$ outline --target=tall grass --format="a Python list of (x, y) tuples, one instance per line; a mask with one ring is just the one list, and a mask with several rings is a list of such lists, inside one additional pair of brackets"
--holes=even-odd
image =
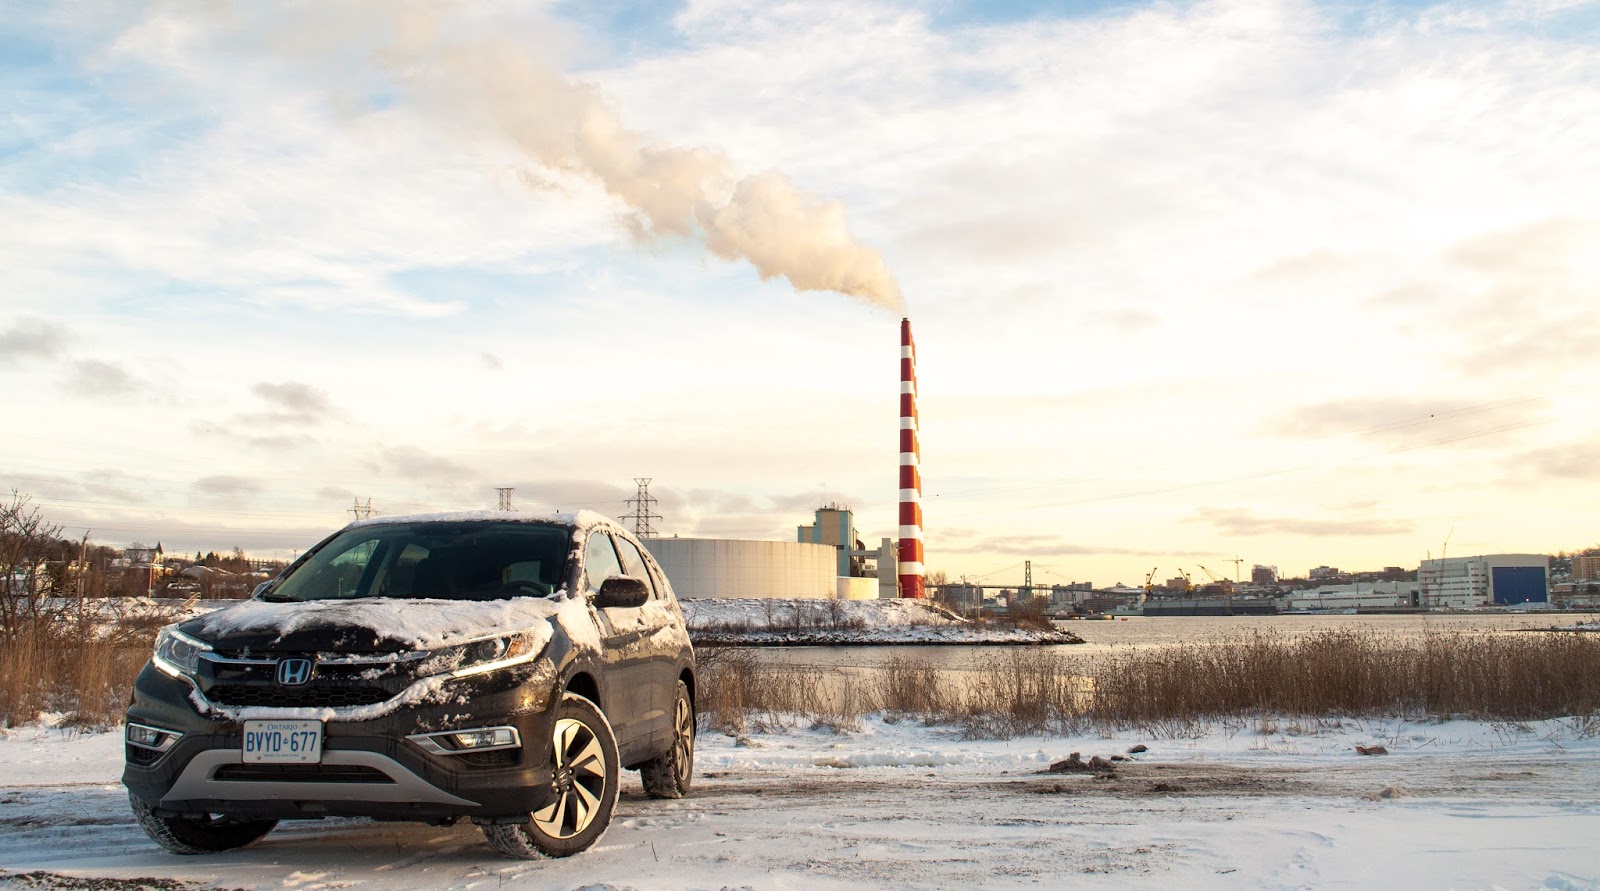
[(1509, 720), (1576, 717), (1595, 727), (1600, 711), (1600, 635), (1537, 633), (1503, 634), (1433, 633), (1408, 639), (1367, 631), (1323, 631), (1300, 636), (1261, 633), (1213, 643), (1175, 645), (1098, 658), (1062, 656), (1059, 650), (1010, 649), (980, 670), (942, 670), (924, 659), (892, 657), (880, 667), (844, 677), (816, 668), (766, 665), (752, 650), (722, 650), (701, 665), (702, 712), (710, 725), (742, 729), (750, 722), (766, 726), (795, 718), (839, 724), (877, 713), (957, 726), (975, 738), (1136, 728), (1164, 736), (1188, 734), (1213, 721), (1268, 716), (1317, 720), (1367, 716)]
[(134, 677), (150, 655), (156, 633), (167, 618), (153, 615), (130, 617), (109, 624), (90, 617), (59, 613), (16, 624), (0, 638), (0, 727), (9, 727), (34, 721), (43, 713), (59, 713), (63, 725), (90, 728), (110, 727), (120, 722), (128, 702)]

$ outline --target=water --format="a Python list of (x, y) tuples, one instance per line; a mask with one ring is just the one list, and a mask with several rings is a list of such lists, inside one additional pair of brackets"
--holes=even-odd
[[(1357, 630), (1404, 637), (1436, 632), (1478, 632), (1513, 633), (1600, 620), (1600, 613), (1562, 612), (1556, 613), (1434, 613), (1403, 615), (1296, 615), (1213, 617), (1130, 617), (1113, 620), (1057, 622), (1083, 639), (1085, 644), (1041, 648), (1070, 657), (1091, 657), (1111, 655), (1136, 648), (1185, 643), (1216, 643), (1260, 632), (1296, 636), (1318, 631)], [(766, 648), (757, 650), (763, 662), (774, 665), (808, 666), (848, 673), (878, 667), (892, 657), (929, 662), (943, 670), (968, 671), (990, 666), (1012, 648), (975, 645), (941, 646), (879, 646)]]

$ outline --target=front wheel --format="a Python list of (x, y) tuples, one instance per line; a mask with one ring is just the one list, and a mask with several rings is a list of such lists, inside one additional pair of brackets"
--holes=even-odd
[(608, 829), (620, 787), (618, 753), (613, 731), (601, 710), (587, 698), (568, 692), (559, 703), (550, 748), (554, 801), (545, 807), (530, 814), (528, 820), (511, 824), (486, 824), (482, 828), (488, 844), (504, 855), (521, 859), (570, 856), (593, 846)]
[(696, 721), (687, 686), (682, 680), (677, 685), (674, 713), (674, 733), (672, 746), (668, 751), (640, 767), (642, 783), (649, 797), (661, 799), (675, 799), (684, 797), (689, 791), (692, 781)]
[(218, 852), (246, 846), (260, 839), (275, 827), (277, 820), (231, 820), (207, 815), (203, 817), (173, 817), (161, 816), (148, 804), (130, 795), (130, 804), (139, 824), (151, 839), (167, 850), (177, 854), (188, 855)]

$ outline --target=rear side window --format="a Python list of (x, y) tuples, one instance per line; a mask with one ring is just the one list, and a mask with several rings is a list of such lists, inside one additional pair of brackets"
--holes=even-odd
[(615, 540), (621, 556), (624, 571), (627, 575), (644, 581), (653, 598), (657, 596), (655, 585), (644, 560), (637, 546), (627, 539), (619, 537)]
[(585, 551), (585, 583), (588, 591), (596, 593), (606, 578), (617, 575), (625, 575), (609, 535), (597, 530), (590, 534)]

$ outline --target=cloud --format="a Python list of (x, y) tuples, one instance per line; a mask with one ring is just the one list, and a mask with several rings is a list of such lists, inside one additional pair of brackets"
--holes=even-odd
[(1224, 536), (1290, 535), (1316, 537), (1378, 537), (1413, 533), (1417, 527), (1414, 523), (1400, 520), (1375, 518), (1323, 519), (1262, 517), (1247, 509), (1201, 508), (1194, 519), (1208, 523)]
[(141, 384), (132, 374), (119, 364), (90, 359), (72, 361), (68, 367), (68, 374), (62, 385), (73, 394), (95, 398), (115, 398), (132, 394), (140, 389)]
[(53, 359), (62, 355), (69, 339), (66, 326), (60, 324), (39, 319), (25, 319), (17, 322), (0, 334), (0, 363), (10, 363), (23, 359)]
[(241, 492), (258, 492), (261, 487), (256, 481), (243, 477), (232, 475), (211, 475), (195, 480), (191, 485), (197, 492), (210, 495), (230, 495)]
[(476, 474), (471, 468), (412, 446), (400, 446), (387, 449), (382, 453), (383, 469), (416, 482), (441, 481), (459, 481), (471, 478)]
[(1477, 446), (1486, 437), (1537, 423), (1546, 407), (1543, 399), (1528, 397), (1477, 403), (1456, 399), (1429, 399), (1394, 397), (1370, 397), (1334, 401), (1301, 407), (1267, 423), (1268, 431), (1281, 435), (1304, 438), (1359, 437), (1400, 447), (1460, 443)]
[(308, 384), (297, 382), (268, 383), (261, 382), (252, 386), (251, 393), (279, 409), (291, 419), (310, 420), (324, 415), (331, 409), (326, 392)]
[(478, 356), (480, 364), (485, 370), (493, 372), (499, 372), (505, 369), (504, 362), (498, 355), (488, 352), (480, 352)]
[(1530, 472), (1537, 477), (1566, 480), (1600, 480), (1600, 440), (1553, 447), (1527, 452), (1517, 457), (1513, 463), (1519, 472)]

